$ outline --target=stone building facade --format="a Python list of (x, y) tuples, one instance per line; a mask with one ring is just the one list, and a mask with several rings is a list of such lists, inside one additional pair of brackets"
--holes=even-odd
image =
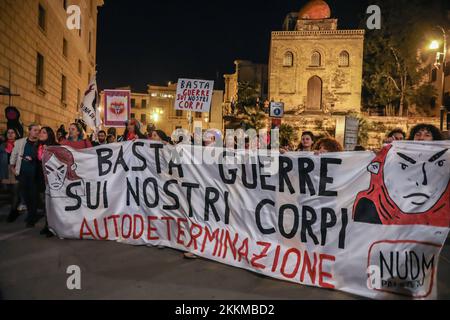
[(254, 86), (254, 87), (263, 101), (268, 97), (268, 68), (266, 64), (257, 64), (247, 60), (234, 60), (235, 68), (235, 72), (232, 74), (225, 74), (224, 77), (225, 88), (224, 93), (224, 114), (231, 114), (232, 105), (237, 101), (238, 95), (238, 84), (241, 83), (246, 82)]
[[(37, 123), (50, 126), (54, 128), (63, 123), (67, 125), (77, 117), (80, 103), (90, 78), (95, 74), (97, 26), (97, 8), (103, 5), (103, 0), (1, 0), (0, 5), (0, 85), (4, 90), (21, 96), (12, 97), (12, 105), (16, 106), (21, 113), (21, 121), (26, 125)], [(81, 12), (81, 29), (68, 30), (66, 23), (69, 16), (65, 9), (70, 5), (78, 5)], [(9, 105), (9, 96), (1, 95), (0, 100), (0, 106), (2, 110)], [(6, 122), (3, 111), (0, 115), (0, 128), (6, 128)]]
[(287, 16), (284, 25), (284, 31), (272, 31), (269, 62), (269, 96), (271, 100), (285, 102), (285, 114), (341, 114), (349, 112), (360, 112), (361, 100), (364, 30), (337, 30), (337, 19), (332, 19), (329, 6), (323, 0), (312, 0), (303, 7), (297, 14), (291, 13)]

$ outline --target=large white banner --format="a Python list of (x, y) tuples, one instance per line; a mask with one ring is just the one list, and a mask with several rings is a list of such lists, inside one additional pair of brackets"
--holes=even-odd
[(386, 147), (377, 155), (370, 152), (349, 152), (314, 155), (310, 153), (292, 153), (255, 156), (244, 151), (186, 146), (164, 146), (156, 142), (139, 140), (76, 151), (67, 147), (48, 147), (43, 160), (47, 183), (47, 208), (49, 225), (61, 238), (80, 239), (113, 240), (134, 245), (161, 245), (192, 252), (199, 256), (295, 283), (339, 290), (371, 298), (387, 299), (406, 298), (431, 299), (437, 296), (436, 281), (440, 251), (447, 237), (450, 218), (450, 159), (449, 142), (397, 142)]

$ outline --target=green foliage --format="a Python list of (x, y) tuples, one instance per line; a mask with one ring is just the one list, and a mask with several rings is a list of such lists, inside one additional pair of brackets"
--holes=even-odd
[(416, 89), (416, 92), (412, 99), (413, 103), (418, 107), (415, 109), (415, 113), (422, 116), (429, 116), (433, 113), (432, 112), (430, 108), (426, 108), (425, 106), (431, 105), (432, 99), (436, 97), (437, 97), (437, 93), (436, 89), (433, 85), (429, 84), (423, 84)]
[(236, 104), (236, 112), (238, 113), (245, 112), (245, 108), (251, 106), (253, 106), (252, 107), (256, 105), (258, 101), (259, 95), (258, 91), (256, 89), (254, 84), (249, 82), (239, 82), (238, 85), (238, 96)]
[(424, 106), (429, 105), (434, 92), (427, 90), (418, 90), (422, 85), (427, 69), (424, 64), (428, 54), (424, 52), (434, 26), (440, 23), (441, 12), (437, 3), (421, 0), (374, 0), (373, 4), (380, 5), (382, 16), (382, 25), (380, 30), (368, 30), (366, 34), (364, 54), (363, 97), (364, 105), (368, 107), (384, 107), (391, 104), (397, 107), (399, 115), (404, 115), (406, 109), (411, 105), (420, 102)]
[(368, 141), (369, 135), (369, 129), (370, 125), (366, 119), (362, 118), (358, 118), (359, 123), (358, 140), (357, 142), (359, 145), (366, 146)]
[(236, 120), (240, 122), (244, 130), (252, 128), (253, 129), (258, 130), (266, 127), (266, 115), (258, 103), (259, 95), (258, 91), (255, 88), (254, 84), (247, 82), (242, 82), (238, 84), (238, 99), (236, 104), (236, 108), (235, 112), (236, 116)]
[(295, 140), (295, 132), (294, 128), (290, 125), (286, 124), (282, 124), (280, 127), (279, 136), (280, 134), (280, 142), (281, 146), (285, 146), (291, 143)]
[(257, 130), (261, 129), (265, 127), (266, 127), (266, 116), (264, 112), (257, 106), (248, 106), (244, 107), (244, 111), (237, 116), (238, 120), (239, 119), (244, 130), (250, 129), (251, 128)]

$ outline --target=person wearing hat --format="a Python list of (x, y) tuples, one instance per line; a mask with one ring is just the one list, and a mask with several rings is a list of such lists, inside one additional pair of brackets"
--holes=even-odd
[(140, 123), (135, 119), (131, 119), (131, 120), (126, 122), (126, 128), (124, 133), (120, 138), (120, 142), (126, 141), (130, 141), (138, 139), (147, 139), (147, 138), (140, 130)]

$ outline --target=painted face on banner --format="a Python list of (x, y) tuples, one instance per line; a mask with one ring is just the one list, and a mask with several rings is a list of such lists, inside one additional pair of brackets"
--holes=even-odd
[(425, 152), (406, 152), (393, 148), (388, 153), (384, 166), (384, 180), (389, 196), (404, 213), (422, 213), (431, 209), (439, 200), (445, 191), (450, 179), (450, 164), (448, 158), (449, 149), (443, 149), (435, 153)]
[(52, 155), (50, 159), (45, 163), (45, 167), (49, 188), (53, 190), (57, 190), (61, 189), (64, 184), (66, 177), (68, 169), (67, 165), (59, 160), (57, 158), (55, 155)]

